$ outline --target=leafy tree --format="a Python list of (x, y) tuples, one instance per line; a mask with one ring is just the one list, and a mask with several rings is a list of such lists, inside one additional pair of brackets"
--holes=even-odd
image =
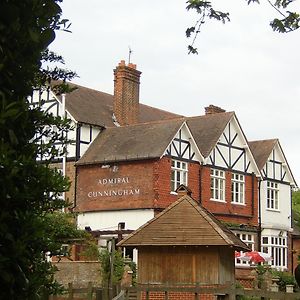
[(294, 191), (292, 194), (292, 199), (293, 217), (293, 222), (294, 226), (296, 226), (300, 231), (300, 190), (298, 191)]
[[(212, 1), (202, 0), (187, 0), (187, 10), (191, 10), (197, 12), (199, 16), (196, 21), (194, 25), (186, 29), (186, 35), (188, 38), (192, 38), (192, 43), (188, 45), (188, 49), (189, 53), (197, 54), (197, 48), (193, 47), (198, 34), (205, 23), (207, 19), (212, 19), (223, 22), (224, 24), (230, 20), (228, 12), (224, 12), (217, 10), (213, 7)], [(272, 0), (274, 1), (268, 0), (268, 3), (275, 9), (279, 16), (279, 18), (276, 18), (270, 22), (270, 26), (271, 26), (273, 30), (281, 33), (285, 33), (290, 32), (296, 30), (300, 27), (300, 14), (296, 12), (292, 12), (287, 10), (289, 5), (297, 0)], [(259, 0), (246, 0), (248, 4), (255, 3), (259, 3)]]
[[(52, 158), (63, 154), (64, 148), (58, 149), (53, 146), (55, 141), (65, 142), (64, 132), (71, 127), (67, 121), (42, 112), (39, 108), (31, 109), (27, 100), (34, 87), (43, 86), (51, 77), (64, 80), (69, 79), (76, 74), (69, 71), (64, 72), (60, 69), (41, 69), (43, 61), (60, 61), (59, 57), (47, 50), (48, 45), (54, 40), (56, 30), (68, 30), (68, 21), (61, 18), (62, 11), (59, 5), (62, 0), (5, 0), (0, 2), (0, 199), (1, 203), (0, 222), (0, 299), (37, 299), (45, 287), (51, 292), (56, 286), (53, 280), (53, 268), (45, 259), (45, 253), (49, 251), (54, 252), (59, 251), (62, 241), (59, 237), (76, 236), (75, 232), (68, 230), (62, 235), (63, 231), (67, 227), (62, 227), (60, 232), (56, 232), (54, 225), (55, 212), (61, 209), (67, 204), (58, 196), (69, 188), (69, 182), (56, 170), (49, 167)], [(48, 160), (41, 164), (35, 159), (40, 155), (46, 155)], [(54, 125), (58, 128), (57, 132), (52, 132), (46, 129)], [(49, 143), (43, 144), (39, 143), (46, 136)]]
[(101, 273), (103, 285), (108, 287), (110, 278), (111, 275), (112, 277), (112, 283), (115, 284), (119, 283), (121, 281), (124, 271), (124, 259), (119, 251), (114, 251), (113, 264), (113, 274), (111, 274), (111, 256), (112, 254), (106, 249), (104, 249), (100, 252), (99, 259), (101, 263)]

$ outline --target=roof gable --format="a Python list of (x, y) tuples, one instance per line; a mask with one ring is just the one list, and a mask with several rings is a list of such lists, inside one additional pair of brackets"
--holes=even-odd
[(208, 156), (217, 142), (224, 130), (226, 126), (234, 114), (233, 112), (226, 112), (224, 113), (219, 113), (201, 116), (188, 118), (187, 123), (200, 151), (204, 157)]
[(178, 246), (183, 245), (188, 246), (228, 246), (245, 250), (249, 248), (242, 242), (226, 227), (210, 213), (190, 197), (185, 195), (171, 205), (161, 213), (138, 229), (123, 240), (117, 245), (122, 246)]
[(278, 139), (270, 139), (266, 140), (252, 141), (248, 143), (252, 152), (262, 173), (263, 177), (271, 179), (283, 181), (288, 182), (295, 187), (297, 185), (283, 151)]
[(143, 159), (160, 158), (163, 154), (167, 146), (181, 126), (185, 119), (174, 119), (176, 120), (171, 120), (133, 125), (128, 126), (107, 128), (100, 132), (87, 151), (78, 162), (77, 165), (99, 163), (104, 163), (118, 161), (139, 160)]
[(255, 160), (249, 148), (246, 137), (237, 119), (235, 113), (231, 112), (226, 113), (219, 113), (211, 114), (201, 117), (192, 118), (188, 120), (188, 124), (193, 134), (201, 152), (205, 158), (205, 162), (210, 165), (239, 171), (249, 173), (253, 172), (258, 176), (260, 176), (260, 172)]
[(249, 146), (252, 152), (255, 159), (260, 170), (262, 170), (267, 161), (268, 158), (274, 148), (275, 145), (277, 141), (276, 139), (269, 139), (267, 140), (249, 141)]
[(168, 145), (165, 151), (164, 150), (164, 155), (167, 155), (177, 159), (182, 159), (198, 161), (203, 161), (203, 157), (187, 125), (186, 122), (184, 122)]
[(56, 117), (59, 116), (63, 116), (66, 112), (67, 117), (76, 124), (76, 120), (73, 116), (69, 111), (64, 112), (64, 110), (61, 97), (57, 97), (57, 96), (51, 89), (45, 88), (47, 89), (37, 89), (33, 90), (32, 96), (30, 100), (31, 107), (37, 107), (41, 106), (41, 109), (45, 112), (51, 114)]

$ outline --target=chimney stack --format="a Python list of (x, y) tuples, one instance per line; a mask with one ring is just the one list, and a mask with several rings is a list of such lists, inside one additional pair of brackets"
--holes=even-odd
[(211, 105), (207, 106), (209, 107), (205, 107), (205, 115), (208, 115), (213, 114), (226, 112), (227, 111), (217, 106)]
[(136, 65), (131, 63), (126, 65), (123, 59), (119, 64), (114, 70), (114, 106), (113, 111), (117, 122), (122, 126), (124, 126), (138, 123), (139, 113), (139, 88), (141, 71), (136, 70)]

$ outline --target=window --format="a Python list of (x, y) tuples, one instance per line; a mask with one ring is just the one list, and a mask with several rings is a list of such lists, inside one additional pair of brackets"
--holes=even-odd
[(244, 192), (245, 188), (245, 176), (240, 174), (232, 173), (231, 183), (232, 199), (232, 203), (240, 204), (244, 204), (245, 202)]
[(225, 172), (220, 170), (212, 169), (211, 170), (211, 199), (214, 200), (221, 201), (225, 201)]
[(287, 237), (285, 236), (263, 236), (262, 239), (262, 252), (270, 254), (273, 259), (268, 263), (273, 267), (278, 269), (283, 270), (287, 268)]
[(185, 162), (174, 160), (172, 160), (171, 169), (171, 191), (174, 193), (180, 184), (187, 185), (187, 174), (188, 172), (187, 163)]
[[(235, 233), (238, 238), (242, 241), (253, 251), (254, 249), (254, 236), (255, 235), (244, 232), (237, 232), (239, 233)], [(250, 262), (242, 260), (236, 259), (236, 265), (239, 266), (250, 266)]]
[(267, 181), (267, 207), (268, 209), (279, 210), (279, 194), (278, 183)]

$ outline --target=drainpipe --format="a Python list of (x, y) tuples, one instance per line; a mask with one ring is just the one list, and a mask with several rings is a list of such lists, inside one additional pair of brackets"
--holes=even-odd
[(252, 184), (251, 194), (252, 202), (252, 216), (254, 216), (254, 199), (255, 201), (254, 196), (254, 179), (255, 175), (256, 174), (252, 173), (252, 178), (251, 176)]
[(202, 200), (202, 172), (203, 164), (201, 161), (200, 165), (199, 174), (199, 204), (201, 204)]
[[(294, 273), (295, 268), (294, 265), (294, 252), (293, 254), (294, 244), (292, 232), (290, 233), (287, 232), (287, 236), (288, 240), (290, 237), (291, 241), (291, 270), (293, 275)], [(292, 207), (293, 203), (292, 202), (292, 187), (290, 187), (290, 227), (293, 228), (293, 214)]]
[(258, 179), (258, 251), (262, 250), (261, 249), (261, 230), (262, 232), (261, 225), (261, 179)]
[[(75, 166), (75, 175), (74, 190), (74, 202), (72, 208), (71, 206), (72, 210), (76, 207), (77, 190), (77, 186), (78, 174), (77, 167), (75, 164), (74, 168)], [(76, 224), (77, 222), (77, 214), (76, 216)]]
[(289, 227), (293, 228), (293, 217), (292, 204), (293, 206), (292, 201), (292, 188), (290, 185), (290, 224), (291, 226)]
[[(64, 178), (66, 175), (66, 162), (67, 154), (67, 150), (66, 148), (66, 153), (63, 154), (62, 161), (62, 171)], [(65, 108), (65, 94), (62, 94), (62, 106), (61, 117), (64, 119), (66, 117)], [(65, 192), (63, 192), (63, 199), (65, 202)], [(63, 133), (64, 136), (67, 133)], [(65, 211), (65, 209), (62, 210)]]

